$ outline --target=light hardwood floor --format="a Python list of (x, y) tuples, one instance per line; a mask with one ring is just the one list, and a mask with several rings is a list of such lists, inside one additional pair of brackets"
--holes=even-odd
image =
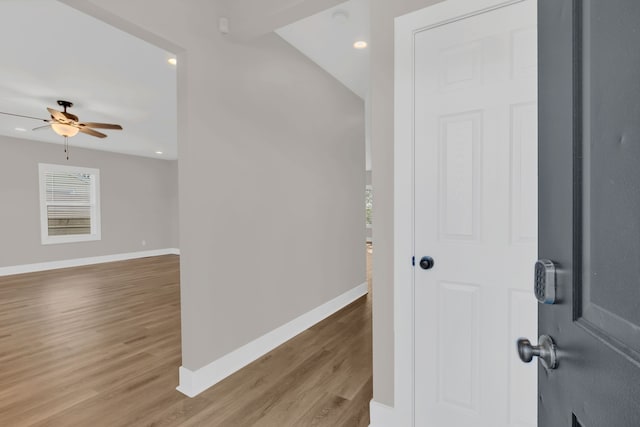
[(179, 259), (175, 256), (160, 257), (14, 276), (0, 277), (0, 426), (90, 426), (220, 426), (224, 427), (265, 426), (275, 427), (304, 426), (356, 427), (369, 425), (368, 404), (372, 396), (371, 336), (371, 309), (369, 297), (362, 298), (251, 364), (195, 398), (190, 399), (176, 391), (180, 362)]

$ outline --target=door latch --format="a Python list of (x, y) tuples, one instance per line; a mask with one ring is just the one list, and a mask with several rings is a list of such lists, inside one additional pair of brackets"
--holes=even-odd
[(539, 302), (545, 304), (554, 304), (556, 301), (556, 266), (554, 262), (546, 259), (541, 259), (535, 263), (534, 286), (534, 294)]

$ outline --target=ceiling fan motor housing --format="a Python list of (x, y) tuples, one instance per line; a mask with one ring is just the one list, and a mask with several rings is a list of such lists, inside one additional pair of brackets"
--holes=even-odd
[(68, 108), (73, 107), (73, 103), (68, 101), (62, 100), (57, 100), (57, 104), (63, 107), (65, 107), (64, 108), (66, 112), (66, 108)]

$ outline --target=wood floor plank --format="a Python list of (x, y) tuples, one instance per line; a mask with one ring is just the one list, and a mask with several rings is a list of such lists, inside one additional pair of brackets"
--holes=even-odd
[(181, 358), (179, 281), (179, 256), (158, 257), (20, 275), (0, 277), (0, 426), (27, 427), (210, 426), (231, 427), (344, 426), (355, 427), (368, 425), (368, 405), (371, 398), (371, 306), (369, 297), (363, 297), (194, 398), (188, 398), (175, 390)]
[(324, 393), (318, 401), (312, 406), (300, 417), (294, 421), (292, 425), (316, 426), (320, 427), (325, 426), (335, 426), (338, 419), (349, 401), (347, 399), (328, 393)]

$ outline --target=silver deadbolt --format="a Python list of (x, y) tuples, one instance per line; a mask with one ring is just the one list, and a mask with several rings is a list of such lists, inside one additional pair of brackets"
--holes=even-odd
[(534, 293), (538, 301), (543, 304), (554, 304), (556, 301), (556, 265), (552, 260), (542, 259), (535, 262), (534, 277)]
[(533, 346), (529, 340), (524, 338), (517, 339), (517, 348), (520, 359), (524, 362), (527, 363), (531, 362), (534, 356), (538, 357), (543, 366), (547, 369), (556, 369), (558, 366), (558, 361), (555, 343), (551, 337), (547, 335), (540, 335), (537, 346)]

